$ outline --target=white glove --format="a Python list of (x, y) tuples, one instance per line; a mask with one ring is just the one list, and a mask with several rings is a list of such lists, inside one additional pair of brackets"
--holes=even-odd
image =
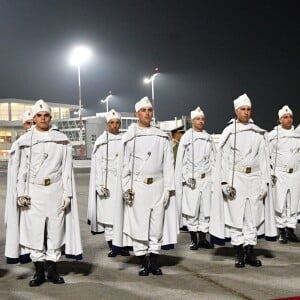
[(169, 204), (170, 192), (169, 190), (165, 190), (164, 192), (163, 199), (163, 206), (165, 209), (168, 205)]
[(263, 200), (267, 195), (268, 191), (268, 185), (265, 183), (264, 182), (261, 186), (261, 189), (259, 194), (258, 197), (259, 200)]
[(229, 189), (229, 185), (227, 182), (226, 184), (222, 184), (221, 187), (222, 187), (222, 191), (224, 195), (225, 196), (226, 196), (227, 198)]
[(132, 207), (134, 199), (134, 197), (135, 193), (130, 189), (126, 190), (123, 194), (123, 199), (125, 202), (125, 204), (131, 207)]
[(108, 198), (110, 194), (108, 189), (103, 186), (98, 186), (100, 187), (96, 188), (96, 191), (100, 198)]
[(196, 179), (194, 178), (190, 178), (186, 181), (186, 185), (193, 190), (195, 189), (196, 185)]
[(275, 175), (271, 175), (272, 188), (273, 187), (275, 186), (277, 181), (277, 177)]
[(17, 204), (21, 207), (29, 207), (30, 205), (30, 197), (28, 196), (19, 196), (21, 197), (17, 197)]
[(68, 197), (63, 197), (62, 202), (61, 209), (62, 211), (69, 207), (71, 203), (71, 199)]
[(236, 191), (235, 188), (231, 187), (228, 183), (225, 183), (221, 185), (222, 189), (222, 191), (225, 197), (232, 200), (234, 199), (236, 195)]

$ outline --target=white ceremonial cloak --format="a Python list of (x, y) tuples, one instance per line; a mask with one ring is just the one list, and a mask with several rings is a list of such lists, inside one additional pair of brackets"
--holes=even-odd
[[(7, 263), (17, 263), (24, 260), (22, 247), (42, 250), (44, 242), (44, 228), (46, 220), (48, 224), (48, 235), (53, 243), (53, 247), (57, 249), (62, 247), (65, 253), (68, 258), (82, 259), (82, 251), (77, 202), (72, 161), (72, 149), (66, 136), (61, 132), (54, 130), (50, 130), (43, 135), (33, 129), (26, 133), (19, 139), (15, 150), (13, 162), (11, 170), (15, 176), (10, 178), (11, 182), (11, 189), (7, 198), (6, 238), (5, 255), (7, 259)], [(23, 196), (27, 194), (31, 197), (31, 205), (29, 209), (21, 208), (17, 206), (17, 196)], [(71, 201), (70, 207), (63, 213), (60, 209), (63, 197), (70, 197)], [(47, 186), (42, 184), (46, 178), (51, 180), (51, 184)]]
[(19, 245), (20, 236), (19, 235), (19, 208), (17, 205), (17, 191), (16, 187), (17, 177), (17, 172), (14, 171), (18, 169), (19, 160), (18, 162), (18, 157), (16, 157), (16, 151), (18, 154), (18, 139), (12, 145), (9, 156), (7, 171), (7, 189), (5, 207), (5, 211), (4, 222), (6, 230), (6, 234), (11, 233), (7, 239), (6, 237), (5, 250), (5, 254), (6, 252), (10, 253), (11, 258), (7, 258), (8, 263), (20, 262), (23, 263), (30, 262), (31, 260), (29, 256), (30, 254), (29, 249), (24, 246)]
[[(230, 238), (229, 231), (227, 226), (231, 226), (237, 228), (242, 228), (246, 202), (247, 200), (251, 210), (254, 223), (257, 228), (258, 237), (264, 235), (267, 240), (276, 240), (277, 232), (276, 228), (273, 201), (272, 197), (269, 156), (268, 146), (265, 131), (254, 124), (250, 123), (245, 125), (237, 123), (236, 130), (236, 150), (234, 180), (234, 186), (236, 189), (236, 198), (233, 200), (229, 200), (224, 197), (221, 186), (221, 182), (227, 182), (230, 186), (233, 174), (233, 155), (235, 127), (234, 122), (225, 128), (221, 136), (218, 148), (215, 168), (213, 173), (213, 190), (211, 206), (211, 210), (210, 227), (209, 231), (212, 237), (212, 241), (217, 244), (224, 244), (226, 238)], [(262, 200), (258, 198), (262, 184), (266, 184), (268, 188), (267, 196)], [(251, 173), (239, 172), (249, 167), (251, 168)]]
[[(141, 129), (134, 124), (132, 124), (123, 136), (122, 141), (121, 161), (120, 166), (123, 175), (119, 177), (120, 182), (117, 186), (120, 194), (131, 188), (132, 152), (134, 146), (135, 150), (133, 181), (133, 189), (135, 193), (135, 199), (132, 207), (128, 207), (121, 199), (116, 208), (113, 244), (118, 247), (128, 246), (132, 246), (132, 239), (148, 241), (149, 229), (150, 203), (154, 197), (163, 197), (164, 190), (174, 191), (174, 175), (173, 156), (170, 139), (168, 135), (156, 127)], [(162, 236), (162, 248), (166, 249), (177, 243), (177, 235), (179, 232), (179, 227), (176, 209), (175, 195), (170, 197), (168, 206), (162, 212), (163, 223)], [(154, 173), (158, 175), (154, 178), (154, 182), (150, 185), (146, 185), (143, 181), (148, 175), (152, 178)], [(137, 197), (143, 201), (138, 203)]]
[(283, 211), (288, 191), (291, 197), (291, 214), (295, 214), (300, 212), (300, 139), (300, 132), (298, 132), (293, 128), (289, 130), (284, 130), (281, 126), (277, 126), (270, 132), (268, 136), (271, 159), (272, 175), (275, 175), (277, 179), (276, 183), (273, 187), (273, 192), (275, 204), (275, 211), (280, 213), (284, 212)]
[[(115, 135), (104, 131), (104, 133), (98, 137), (95, 143), (91, 160), (91, 168), (89, 190), (87, 217), (88, 222), (91, 227), (91, 232), (94, 234), (104, 232), (103, 224), (113, 225), (114, 221), (115, 204), (123, 199), (117, 191), (116, 187), (118, 182), (119, 173), (120, 169), (118, 165), (120, 161), (121, 141), (122, 133)], [(106, 174), (106, 168), (107, 138), (108, 140), (108, 160), (107, 187), (110, 193), (109, 198), (101, 199), (95, 190), (100, 186), (105, 186)], [(121, 197), (119, 200), (118, 197)]]
[[(203, 213), (205, 217), (210, 217), (210, 209), (212, 181), (211, 175), (215, 162), (215, 154), (216, 150), (211, 137), (206, 131), (198, 132), (189, 129), (182, 137), (180, 141), (177, 153), (175, 172), (176, 201), (180, 223), (180, 228), (184, 223), (185, 215), (190, 216), (195, 216), (198, 199), (200, 194), (203, 200), (202, 205)], [(196, 188), (193, 190), (186, 185), (188, 179), (194, 177), (196, 180)], [(194, 140), (194, 144), (192, 146), (192, 140)]]

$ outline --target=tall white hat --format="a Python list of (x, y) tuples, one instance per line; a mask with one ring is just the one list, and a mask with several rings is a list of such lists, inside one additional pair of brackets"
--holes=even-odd
[(247, 106), (251, 107), (251, 102), (248, 96), (246, 95), (248, 94), (243, 94), (233, 101), (234, 105), (234, 108), (237, 109), (242, 106)]
[(278, 115), (279, 119), (286, 114), (294, 115), (293, 114), (293, 113), (291, 109), (290, 109), (288, 105), (284, 105), (280, 110), (279, 108)]
[(121, 116), (118, 112), (113, 109), (110, 110), (110, 111), (106, 113), (106, 121), (108, 122), (113, 119), (117, 119), (121, 120)]
[(152, 104), (148, 97), (143, 97), (142, 99), (138, 101), (135, 105), (135, 111), (137, 112), (142, 108), (152, 108)]
[(32, 120), (32, 114), (31, 110), (28, 110), (24, 112), (22, 116), (22, 124), (26, 123), (27, 121)]
[(201, 109), (200, 107), (197, 107), (195, 110), (191, 111), (191, 117), (192, 121), (195, 117), (204, 117), (204, 113)]
[(32, 114), (33, 118), (37, 113), (44, 111), (42, 112), (48, 112), (51, 116), (51, 107), (43, 100), (41, 99), (37, 101), (36, 102), (33, 106), (32, 109)]

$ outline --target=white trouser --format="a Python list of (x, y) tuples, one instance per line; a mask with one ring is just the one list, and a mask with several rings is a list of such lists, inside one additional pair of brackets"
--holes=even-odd
[(276, 212), (275, 216), (277, 229), (278, 228), (286, 228), (284, 227), (292, 228), (296, 228), (297, 222), (297, 213), (293, 214), (291, 214), (291, 196), (289, 190), (288, 192), (285, 201), (282, 213)]
[(134, 240), (132, 241), (134, 253), (135, 256), (140, 256), (145, 255), (148, 253), (160, 254), (159, 253), (159, 251), (161, 247), (161, 243), (149, 239), (149, 241), (144, 241)]
[(42, 261), (46, 261), (44, 260), (56, 262), (60, 259), (61, 255), (61, 249), (53, 249), (51, 241), (48, 237), (47, 240), (47, 250), (44, 248), (43, 250), (31, 249), (30, 250), (30, 257), (33, 262)]
[(236, 246), (239, 245), (243, 244), (244, 246), (251, 245), (256, 245), (257, 243), (257, 229), (254, 225), (250, 207), (249, 200), (246, 201), (244, 216), (243, 221), (243, 227), (242, 229), (233, 227), (229, 227), (230, 234), (231, 238), (231, 244)]
[(113, 226), (111, 225), (106, 224), (102, 224), (104, 228), (105, 240), (105, 241), (109, 242), (107, 241), (112, 241), (113, 237)]
[(149, 253), (159, 254), (161, 247), (162, 232), (163, 220), (159, 221), (159, 220), (163, 218), (159, 218), (157, 217), (161, 215), (161, 209), (152, 209), (150, 217), (149, 232), (149, 237), (148, 241), (145, 241), (133, 239), (132, 243), (133, 245), (133, 250), (135, 255), (138, 256), (147, 255), (145, 254)]
[(209, 217), (205, 217), (203, 211), (203, 199), (202, 195), (198, 198), (200, 198), (197, 203), (195, 214), (195, 216), (185, 216), (187, 223), (188, 230), (194, 232), (200, 231), (205, 233), (208, 232), (209, 226), (209, 222), (210, 218)]

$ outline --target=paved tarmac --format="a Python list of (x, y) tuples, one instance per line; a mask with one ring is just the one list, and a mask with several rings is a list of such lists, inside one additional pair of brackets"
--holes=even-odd
[[(209, 250), (190, 251), (188, 247), (189, 243), (189, 233), (183, 233), (179, 234), (179, 242), (175, 250), (163, 251), (159, 259), (164, 275), (143, 277), (137, 276), (138, 262), (134, 256), (107, 258), (107, 248), (103, 235), (91, 236), (86, 220), (86, 215), (89, 175), (86, 169), (76, 169), (76, 183), (79, 202), (79, 210), (83, 245), (84, 249), (84, 257), (82, 261), (76, 262), (62, 258), (58, 265), (58, 269), (65, 279), (66, 285), (56, 285), (46, 282), (41, 287), (29, 288), (28, 283), (33, 273), (33, 267), (32, 263), (21, 265), (6, 265), (4, 258), (5, 232), (3, 221), (6, 187), (6, 170), (0, 169), (0, 251), (2, 259), (0, 261), (0, 299), (43, 299), (47, 300), (62, 299), (165, 299), (270, 299), (300, 295), (300, 244), (292, 243), (285, 245), (263, 241), (259, 241), (256, 250), (259, 258), (264, 263), (260, 269), (248, 266), (242, 269), (236, 269), (233, 265), (233, 253), (230, 245)], [(299, 228), (296, 233), (300, 234)]]

